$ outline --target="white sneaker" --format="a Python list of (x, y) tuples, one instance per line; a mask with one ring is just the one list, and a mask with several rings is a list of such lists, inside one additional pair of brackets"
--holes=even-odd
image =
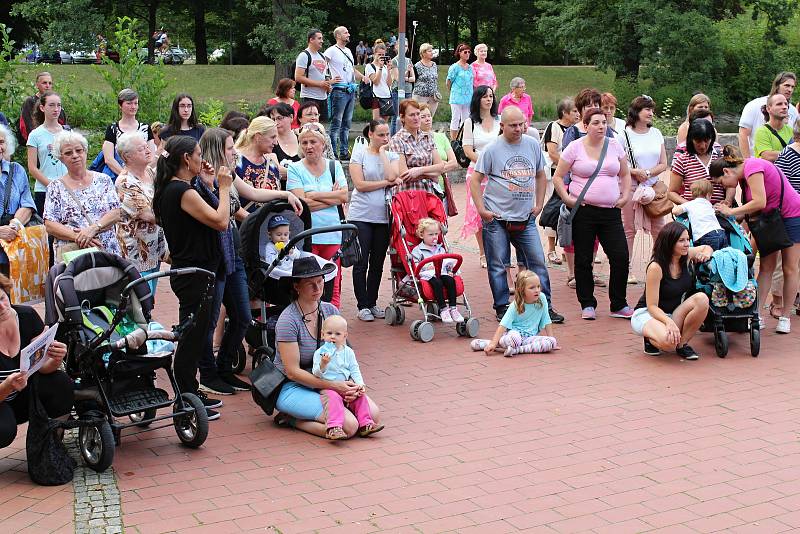
[(474, 351), (483, 351), (487, 345), (488, 345), (489, 341), (485, 339), (473, 339), (470, 343), (470, 348)]
[(359, 311), (357, 315), (358, 319), (359, 319), (366, 322), (370, 322), (374, 321), (375, 318), (371, 310), (367, 308), (366, 308), (359, 310)]
[(452, 324), (454, 321), (452, 317), (450, 312), (450, 308), (445, 308), (441, 310), (440, 315), (441, 321), (446, 324)]
[(458, 323), (463, 322), (464, 322), (465, 318), (461, 315), (457, 308), (458, 307), (451, 307), (450, 310), (450, 314), (453, 321)]
[(368, 310), (372, 313), (372, 314), (374, 318), (379, 319), (384, 319), (385, 315), (385, 311), (377, 306), (374, 306)]
[(778, 317), (778, 323), (776, 329), (777, 333), (785, 334), (789, 334), (791, 330), (790, 318), (785, 316)]
[(766, 322), (765, 322), (764, 318), (760, 317), (759, 318), (759, 330), (764, 330), (766, 327)]

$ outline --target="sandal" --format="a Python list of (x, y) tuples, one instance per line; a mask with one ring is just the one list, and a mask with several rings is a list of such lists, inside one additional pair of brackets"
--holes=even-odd
[(342, 440), (347, 439), (347, 434), (344, 432), (342, 427), (332, 427), (327, 429), (326, 438), (330, 440)]
[(273, 420), (274, 424), (278, 427), (285, 428), (292, 428), (295, 421), (293, 417), (286, 413), (278, 412)]
[(607, 285), (605, 281), (599, 277), (595, 275), (593, 279), (594, 286), (599, 287), (606, 287), (606, 285)]
[(358, 429), (358, 433), (360, 437), (366, 437), (370, 435), (378, 432), (384, 429), (384, 425), (381, 424), (379, 425), (372, 423), (370, 423)]
[(479, 259), (481, 268), (486, 269), (487, 267), (486, 255), (480, 255)]
[(777, 307), (773, 304), (770, 304), (768, 308), (770, 316), (775, 319), (779, 319), (782, 315), (782, 313), (776, 313), (775, 310), (777, 309), (781, 309), (782, 311), (782, 307)]
[(569, 288), (574, 289), (576, 288), (576, 283), (575, 278), (574, 276), (570, 276), (567, 281), (567, 285)]
[(547, 256), (547, 260), (552, 264), (556, 265), (560, 265), (562, 264), (562, 260), (556, 251), (550, 251)]

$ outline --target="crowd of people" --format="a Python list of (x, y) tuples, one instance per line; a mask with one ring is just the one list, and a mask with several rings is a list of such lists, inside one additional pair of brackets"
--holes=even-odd
[[(574, 288), (582, 320), (597, 318), (596, 286), (606, 284), (593, 270), (600, 245), (609, 261), (609, 316), (628, 320), (650, 355), (669, 350), (688, 360), (699, 357), (689, 344), (708, 313), (709, 297), (692, 291), (688, 263), (707, 261), (727, 244), (716, 214), (747, 224), (776, 211), (789, 244), (759, 258), (759, 309), (767, 305), (780, 333), (789, 334), (798, 287), (800, 262), (800, 122), (790, 100), (797, 81), (794, 73), (779, 73), (769, 94), (748, 104), (741, 117), (739, 147), (718, 145), (710, 99), (700, 94), (690, 100), (675, 155), (669, 165), (663, 135), (652, 123), (656, 104), (648, 95), (636, 96), (619, 119), (616, 96), (588, 88), (558, 103), (558, 117), (540, 134), (533, 126), (534, 107), (523, 78), (512, 78), (508, 94), (498, 99), (498, 82), (483, 46), (459, 45), (445, 81), (452, 114), (448, 135), (431, 129), (437, 108), (443, 99), (430, 43), (419, 46), (420, 59), (402, 74), (381, 40), (375, 43), (368, 63), (362, 46), (354, 60), (346, 27), (334, 29), (335, 44), (323, 51), (323, 32), (310, 30), (306, 49), (298, 54), (293, 79), (279, 80), (275, 96), (252, 118), (236, 111), (227, 114), (218, 128), (199, 124), (192, 95), (176, 95), (167, 123), (144, 124), (137, 119), (139, 96), (130, 88), (119, 92), (120, 119), (108, 126), (98, 158), (90, 165), (87, 138), (71, 129), (50, 73), (37, 75), (37, 93), (24, 103), (19, 131), (27, 146), (27, 167), (11, 161), (17, 137), (0, 125), (3, 203), (0, 239), (11, 242), (35, 212), (43, 217), (56, 262), (67, 252), (92, 247), (127, 258), (142, 274), (156, 272), (166, 260), (174, 267), (201, 267), (216, 275), (211, 306), (200, 302), (200, 275), (171, 278), (170, 285), (179, 302), (179, 319), (195, 314), (193, 329), (177, 347), (173, 368), (181, 391), (196, 392), (214, 420), (223, 401), (208, 396), (247, 391), (252, 386), (232, 372), (232, 360), (253, 317), (237, 227), (262, 203), (283, 198), (298, 214), (308, 208), (314, 229), (340, 224), (342, 207), (348, 205), (348, 220), (358, 228), (362, 257), (352, 270), (358, 320), (370, 322), (385, 316), (378, 298), (390, 236), (386, 199), (399, 190), (423, 190), (442, 197), (451, 216), (460, 208), (442, 193), (451, 186), (447, 174), (460, 166), (450, 141), (458, 137), (469, 167), (462, 239), (476, 238), (499, 326), (493, 338), (472, 340), (471, 349), (512, 355), (560, 349), (553, 326), (565, 320), (554, 306), (549, 266), (567, 262), (569, 288)], [(333, 439), (369, 435), (383, 428), (378, 406), (368, 396), (354, 355), (346, 345), (347, 323), (341, 316), (340, 232), (315, 234), (311, 251), (320, 261), (299, 257), (291, 263), (292, 302), (277, 319), (275, 364), (288, 377), (277, 398), (277, 423)], [(641, 297), (633, 307), (627, 301), (627, 286), (638, 282), (630, 270), (636, 232), (645, 230), (655, 239)], [(373, 85), (375, 108), (363, 134), (367, 143), (351, 151), (350, 130), (358, 81)], [(21, 341), (2, 335), (0, 360), (9, 369), (0, 385), (0, 399), (12, 400), (26, 385), (14, 363)], [(443, 322), (465, 321), (455, 302), (452, 272), (430, 273)], [(440, 224), (429, 219), (420, 225), (417, 261), (438, 253)], [(12, 330), (9, 316), (30, 316), (30, 309), (9, 306), (7, 278), (0, 277), (0, 328)], [(0, 444), (14, 434), (5, 427), (18, 410), (0, 401)], [(546, 250), (540, 237), (539, 214), (553, 203), (559, 223), (544, 229)], [(269, 227), (274, 254), (288, 238), (285, 220)], [(42, 330), (19, 321), (22, 341)], [(65, 399), (53, 399), (51, 416), (62, 416)], [(689, 225), (666, 221), (669, 214), (688, 216)], [(323, 302), (323, 285), (333, 278), (333, 294)], [(0, 268), (9, 276), (8, 259), (0, 249)], [(54, 363), (63, 357), (60, 344), (52, 346)], [(407, 84), (404, 100), (399, 98), (398, 84)], [(32, 195), (27, 176), (35, 181)]]

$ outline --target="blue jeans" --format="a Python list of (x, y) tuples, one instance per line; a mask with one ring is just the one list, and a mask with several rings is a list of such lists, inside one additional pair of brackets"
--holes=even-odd
[(395, 112), (395, 115), (389, 119), (390, 129), (390, 135), (393, 136), (399, 129), (399, 102), (398, 89), (391, 90), (392, 105)]
[(503, 223), (495, 219), (489, 222), (482, 221), (482, 230), (489, 282), (493, 297), (493, 308), (498, 311), (509, 304), (509, 293), (506, 272), (506, 263), (510, 255), (510, 247), (512, 243), (516, 251), (518, 262), (539, 276), (542, 290), (552, 307), (552, 302), (549, 276), (545, 261), (545, 256), (536, 225), (534, 216), (530, 218), (525, 229), (521, 232), (509, 233)]
[[(235, 271), (226, 277), (225, 286), (222, 302), (225, 306), (229, 321), (221, 342), (216, 362), (217, 372), (221, 374), (230, 373), (232, 369), (233, 356), (242, 342), (252, 319), (249, 303), (249, 295), (243, 260), (237, 254), (235, 266)], [(219, 315), (219, 308), (217, 308), (217, 319)], [(213, 324), (216, 325), (216, 319)]]
[(714, 230), (705, 234), (695, 241), (694, 246), (708, 245), (715, 251), (719, 250), (728, 246), (727, 240), (727, 236), (724, 230), (720, 229), (718, 230)]
[(355, 99), (355, 94), (346, 90), (334, 89), (330, 95), (331, 116), (330, 129), (330, 138), (332, 147), (335, 155), (340, 157), (345, 156), (348, 151), (349, 138)]

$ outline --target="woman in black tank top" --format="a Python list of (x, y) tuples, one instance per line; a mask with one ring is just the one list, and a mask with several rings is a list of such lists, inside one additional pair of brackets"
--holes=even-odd
[(692, 280), (688, 265), (689, 261), (703, 262), (709, 260), (714, 250), (707, 246), (691, 247), (687, 229), (677, 221), (666, 225), (658, 235), (654, 243), (652, 259), (646, 270), (645, 290), (636, 307), (631, 323), (635, 333), (644, 337), (645, 352), (654, 355), (664, 351), (674, 351), (686, 360), (696, 360), (699, 356), (688, 344), (705, 319), (708, 312), (709, 300), (706, 294), (699, 292), (689, 295), (692, 290)]

